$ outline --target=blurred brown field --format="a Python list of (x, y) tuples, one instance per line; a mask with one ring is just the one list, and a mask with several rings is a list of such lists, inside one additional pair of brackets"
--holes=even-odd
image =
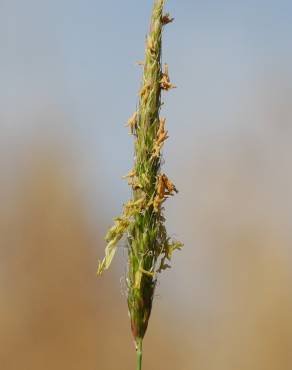
[[(171, 150), (169, 154), (174, 177), (178, 179), (180, 195), (169, 203), (167, 210), (169, 228), (177, 233), (185, 241), (185, 249), (175, 256), (173, 267), (161, 277), (148, 334), (145, 341), (145, 369), (226, 370), (289, 370), (291, 366), (292, 323), (291, 228), (291, 190), (292, 180), (290, 167), (292, 157), (290, 111), (284, 107), (280, 93), (271, 102), (263, 93), (252, 115), (264, 118), (256, 126), (244, 125), (245, 120), (239, 118), (239, 129), (225, 137), (207, 137), (203, 140), (196, 140), (195, 130), (186, 150), (188, 159), (182, 162), (176, 161)], [(94, 197), (100, 198), (101, 207), (95, 220), (89, 222), (88, 210), (84, 205), (84, 188), (76, 186), (79, 182), (74, 173), (76, 145), (61, 134), (65, 118), (45, 110), (37, 115), (48, 122), (31, 137), (21, 139), (22, 145), (18, 145), (15, 137), (2, 145), (2, 167), (0, 225), (1, 255), (1, 301), (0, 368), (4, 370), (113, 369), (129, 369), (135, 366), (134, 348), (130, 334), (123, 281), (125, 266), (125, 253), (122, 248), (112, 270), (100, 279), (96, 279), (97, 258), (102, 255), (104, 246), (103, 237), (110, 219), (104, 211), (103, 192), (112, 185), (101, 182), (96, 185)], [(48, 117), (57, 122), (59, 129), (51, 131)], [(177, 151), (184, 147), (178, 142)]]
[[(0, 69), (0, 370), (129, 370), (135, 368), (135, 351), (129, 328), (125, 291), (126, 250), (122, 244), (109, 272), (101, 278), (96, 278), (97, 262), (104, 254), (104, 235), (129, 195), (126, 184), (119, 178), (131, 168), (132, 142), (123, 126), (135, 107), (140, 75), (132, 65), (141, 55), (151, 1), (137, 4), (133, 1), (114, 2), (51, 0), (45, 2), (5, 0), (0, 3), (0, 43), (2, 47)], [(292, 132), (291, 15), (289, 1), (270, 2), (252, 1), (227, 2), (169, 2), (170, 12), (177, 20), (166, 32), (163, 59), (170, 64), (171, 79), (179, 87), (165, 99), (165, 114), (170, 137), (165, 146), (165, 170), (179, 190), (179, 194), (165, 204), (169, 233), (185, 244), (184, 250), (175, 254), (171, 268), (160, 276), (153, 311), (144, 345), (144, 370), (292, 370)]]

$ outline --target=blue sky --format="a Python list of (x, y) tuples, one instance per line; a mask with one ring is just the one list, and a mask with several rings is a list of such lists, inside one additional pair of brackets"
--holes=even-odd
[[(114, 188), (114, 195), (108, 197), (115, 204), (126, 196), (128, 191), (126, 186), (120, 186), (120, 176), (131, 167), (132, 142), (123, 125), (136, 107), (141, 72), (134, 62), (143, 59), (144, 40), (148, 27), (152, 1), (142, 1), (52, 0), (48, 1), (30, 0), (2, 0), (0, 6), (0, 37), (1, 49), (0, 72), (1, 83), (0, 90), (3, 137), (10, 137), (21, 141), (27, 136), (41, 134), (44, 126), (54, 131), (57, 136), (73, 135), (78, 142), (80, 154), (86, 158), (87, 170), (82, 168), (90, 183), (95, 184), (98, 180), (106, 194), (110, 182)], [(236, 116), (252, 104), (254, 91), (263, 89), (267, 78), (288, 80), (291, 76), (292, 2), (283, 0), (275, 1), (246, 0), (242, 1), (179, 1), (169, 0), (166, 7), (176, 19), (174, 24), (167, 27), (165, 31), (163, 57), (169, 64), (172, 79), (179, 88), (166, 96), (164, 113), (168, 119), (171, 138), (166, 149), (170, 170), (176, 172), (181, 162), (187, 162), (193, 152), (193, 143), (199, 136), (226, 134), (240, 129), (240, 123), (235, 121)], [(64, 119), (61, 127), (53, 121), (39, 119), (43, 111), (50, 110)], [(190, 149), (183, 153), (179, 151), (180, 146)], [(174, 150), (174, 137), (177, 144)]]

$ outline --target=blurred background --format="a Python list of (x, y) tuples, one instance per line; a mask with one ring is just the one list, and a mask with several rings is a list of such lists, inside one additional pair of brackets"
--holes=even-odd
[[(136, 359), (128, 321), (125, 292), (126, 253), (122, 245), (110, 271), (100, 279), (96, 279), (97, 259), (102, 257), (105, 245), (103, 237), (122, 205), (130, 197), (128, 185), (120, 179), (132, 167), (133, 143), (124, 124), (136, 108), (141, 71), (134, 62), (143, 59), (145, 35), (148, 29), (152, 0), (137, 1), (61, 0), (0, 0), (0, 170), (0, 370), (93, 370), (134, 369)], [(181, 192), (165, 204), (169, 234), (185, 242), (185, 249), (174, 256), (172, 269), (161, 275), (145, 344), (144, 369), (158, 370), (290, 370), (292, 366), (292, 138), (292, 47), (292, 4), (290, 0), (266, 1), (259, 0), (217, 1), (169, 0), (166, 8), (177, 20), (167, 27), (164, 36), (163, 60), (169, 63), (171, 80), (179, 87), (164, 96), (165, 105), (162, 114), (166, 116), (170, 138), (165, 147), (165, 170)]]

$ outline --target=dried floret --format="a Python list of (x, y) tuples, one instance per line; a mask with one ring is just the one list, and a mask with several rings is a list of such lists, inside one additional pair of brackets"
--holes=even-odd
[(138, 120), (138, 113), (136, 110), (131, 117), (129, 119), (126, 125), (126, 126), (130, 128), (130, 132), (133, 136), (137, 128)]
[(164, 143), (168, 138), (168, 133), (165, 129), (166, 118), (163, 118), (161, 120), (160, 118), (159, 128), (157, 132), (157, 134), (156, 139), (154, 143), (154, 147), (152, 157), (155, 158), (160, 156), (160, 152), (164, 144)]
[(174, 195), (174, 192), (178, 192), (175, 186), (174, 185), (168, 178), (165, 174), (163, 174), (158, 177), (158, 180), (156, 192), (156, 196), (154, 197), (153, 204), (155, 211), (158, 211), (162, 203), (165, 201), (168, 196), (170, 196)]
[(151, 87), (151, 84), (145, 84), (140, 91), (140, 95), (141, 99), (142, 99), (146, 102), (149, 96)]
[(162, 89), (167, 91), (171, 89), (176, 88), (176, 86), (172, 84), (171, 84), (169, 76), (168, 64), (165, 64), (164, 66), (164, 70), (162, 74), (162, 78), (160, 82), (161, 87)]
[(165, 25), (173, 22), (174, 20), (174, 18), (171, 18), (169, 13), (167, 13), (163, 15), (162, 18), (162, 24)]

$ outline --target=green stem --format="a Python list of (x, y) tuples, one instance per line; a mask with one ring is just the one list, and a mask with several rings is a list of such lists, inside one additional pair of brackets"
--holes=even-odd
[(142, 368), (142, 339), (141, 339), (137, 341), (137, 350), (136, 348), (137, 356), (137, 370), (141, 370)]

